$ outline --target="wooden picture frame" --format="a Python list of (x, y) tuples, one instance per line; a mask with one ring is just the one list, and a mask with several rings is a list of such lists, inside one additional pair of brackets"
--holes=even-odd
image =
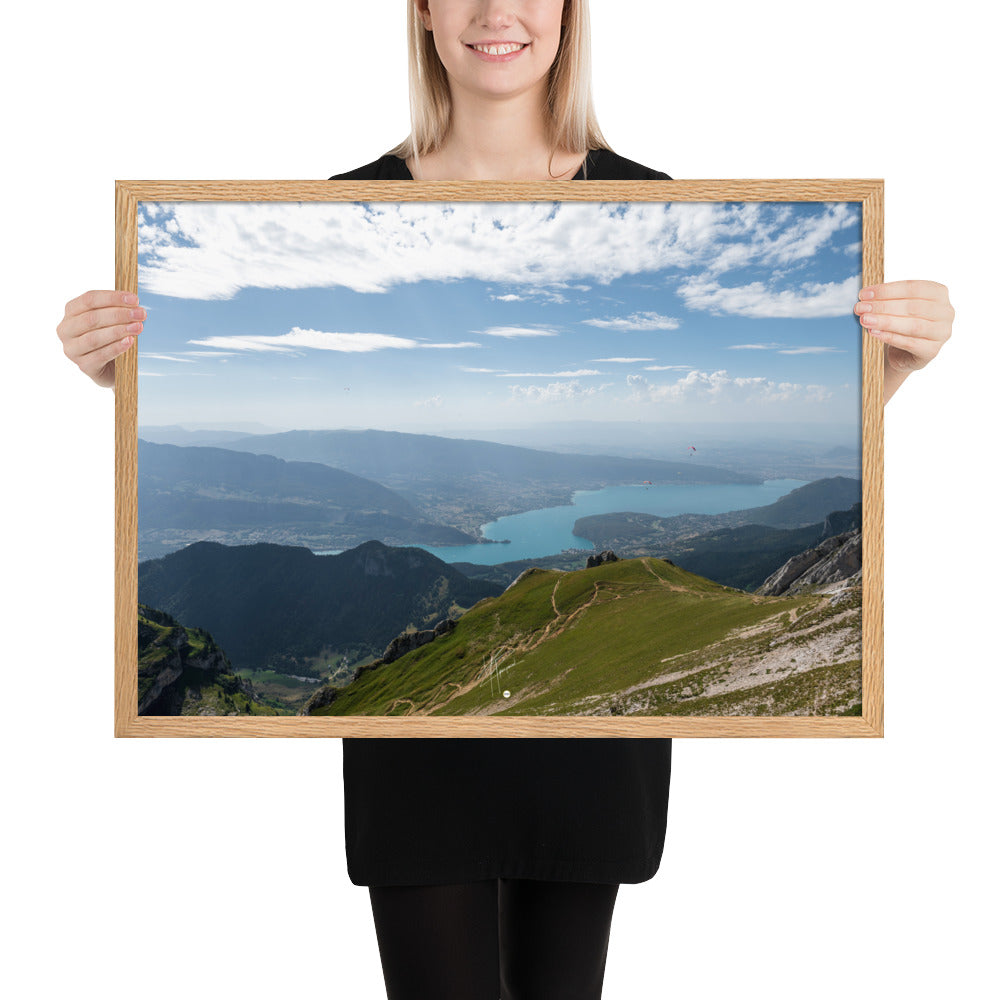
[[(448, 717), (421, 715), (270, 716), (262, 715), (139, 715), (138, 606), (139, 593), (138, 351), (134, 348), (118, 358), (116, 368), (116, 513), (115, 736), (243, 736), (470, 737), (865, 736), (883, 736), (883, 559), (882, 346), (857, 329), (861, 371), (857, 391), (860, 401), (861, 528), (860, 714), (692, 715), (672, 714), (528, 715), (470, 714)], [(720, 180), (688, 181), (553, 183), (407, 182), (118, 181), (116, 185), (116, 288), (139, 292), (140, 207), (187, 203), (340, 203), (350, 206), (496, 204), (550, 204), (551, 208), (589, 202), (595, 212), (600, 206), (662, 206), (663, 210), (686, 203), (715, 204), (772, 211), (810, 205), (825, 209), (848, 205), (861, 219), (860, 282), (867, 285), (883, 281), (883, 186), (880, 180)], [(156, 310), (139, 338), (140, 349), (156, 337)], [(645, 359), (606, 358), (597, 360), (616, 363)], [(197, 242), (183, 235), (177, 246)], [(776, 349), (781, 345), (732, 345)], [(494, 224), (504, 230), (504, 215)]]

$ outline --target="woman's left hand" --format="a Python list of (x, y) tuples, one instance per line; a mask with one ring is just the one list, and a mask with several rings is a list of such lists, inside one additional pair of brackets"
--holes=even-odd
[(861, 290), (855, 312), (870, 335), (884, 343), (885, 368), (884, 397), (886, 402), (910, 372), (926, 366), (937, 354), (943, 344), (950, 338), (955, 311), (950, 303), (947, 286), (931, 281), (910, 280), (867, 286)]

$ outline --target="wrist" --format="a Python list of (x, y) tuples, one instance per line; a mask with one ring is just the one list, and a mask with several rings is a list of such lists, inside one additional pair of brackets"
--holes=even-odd
[(892, 367), (886, 359), (883, 368), (883, 405), (885, 405), (896, 391), (910, 374), (910, 370), (900, 370)]

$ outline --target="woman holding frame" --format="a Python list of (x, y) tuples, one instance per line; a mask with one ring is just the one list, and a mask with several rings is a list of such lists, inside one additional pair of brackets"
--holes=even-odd
[[(647, 881), (659, 867), (665, 835), (671, 752), (670, 740), (397, 740), (348, 739), (343, 743), (348, 869), (353, 883), (369, 886), (388, 998), (600, 998), (613, 908), (619, 884)], [(597, 125), (590, 96), (589, 17), (586, 0), (415, 0), (407, 5), (412, 129), (408, 139), (380, 159), (336, 179), (515, 180), (670, 179), (666, 176), (611, 152)], [(885, 399), (889, 399), (910, 372), (927, 364), (950, 335), (953, 314), (945, 287), (932, 282), (897, 282), (862, 290), (856, 310), (869, 334), (885, 343)], [(135, 295), (105, 290), (87, 293), (69, 302), (58, 332), (67, 356), (101, 386), (113, 385), (114, 359), (133, 345), (146, 317)]]

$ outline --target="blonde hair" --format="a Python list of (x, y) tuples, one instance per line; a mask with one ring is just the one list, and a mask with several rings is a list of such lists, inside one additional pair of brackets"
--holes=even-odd
[[(589, 0), (565, 0), (564, 21), (558, 50), (549, 74), (547, 106), (549, 111), (548, 128), (553, 151), (562, 150), (580, 154), (593, 149), (610, 149), (599, 127), (594, 110), (591, 86), (591, 58)], [(448, 133), (451, 121), (451, 95), (446, 71), (437, 52), (432, 32), (425, 29), (413, 0), (408, 0), (408, 51), (411, 133), (404, 141), (390, 151), (388, 155), (416, 159), (440, 147)]]

